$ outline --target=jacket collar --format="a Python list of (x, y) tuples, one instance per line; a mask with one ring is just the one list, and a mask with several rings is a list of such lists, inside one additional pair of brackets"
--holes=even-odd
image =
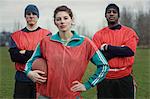
[[(79, 41), (83, 39), (83, 37), (79, 35), (78, 34), (78, 33), (74, 31), (70, 31), (74, 34), (73, 35), (70, 41)], [(55, 33), (57, 34), (52, 35), (50, 39), (54, 41), (62, 43), (62, 41), (59, 35), (59, 32)]]

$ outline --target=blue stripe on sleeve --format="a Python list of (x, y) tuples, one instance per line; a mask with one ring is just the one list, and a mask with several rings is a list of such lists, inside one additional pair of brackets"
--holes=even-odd
[(96, 52), (93, 56), (91, 60), (91, 62), (97, 66), (97, 70), (96, 70), (95, 74), (94, 74), (89, 78), (88, 82), (87, 82), (84, 84), (86, 88), (86, 89), (90, 89), (89, 88), (94, 86), (98, 83), (104, 79), (108, 71), (109, 67), (107, 62), (105, 58), (102, 53), (98, 50), (97, 52), (96, 50)]

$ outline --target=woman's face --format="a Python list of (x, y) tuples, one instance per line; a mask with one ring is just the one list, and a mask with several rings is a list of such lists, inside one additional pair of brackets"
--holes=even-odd
[(57, 27), (59, 30), (60, 31), (65, 32), (70, 31), (71, 27), (73, 21), (67, 12), (63, 11), (61, 11), (57, 13), (55, 19), (54, 17), (54, 22)]

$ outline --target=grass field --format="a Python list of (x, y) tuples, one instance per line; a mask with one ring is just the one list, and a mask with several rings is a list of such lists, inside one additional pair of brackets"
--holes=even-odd
[[(137, 95), (137, 99), (150, 99), (150, 54), (150, 49), (137, 49), (137, 52), (134, 67), (134, 75), (135, 75), (138, 86)], [(7, 48), (3, 47), (0, 47), (0, 99), (12, 99), (13, 92), (14, 86), (14, 77), (15, 69), (13, 65), (14, 65), (10, 60), (9, 54)], [(96, 89), (94, 88), (91, 89), (86, 92), (83, 92), (82, 95), (84, 98), (85, 99), (96, 99)], [(89, 76), (95, 68), (92, 67), (94, 66), (90, 63), (88, 68), (83, 79), (83, 81), (88, 79)]]

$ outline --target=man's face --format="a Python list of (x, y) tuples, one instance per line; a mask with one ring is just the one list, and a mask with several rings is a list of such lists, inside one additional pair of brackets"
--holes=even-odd
[(106, 15), (105, 16), (108, 22), (111, 23), (117, 23), (119, 18), (118, 15), (118, 13), (116, 9), (112, 8), (111, 8), (106, 11)]
[(38, 19), (37, 15), (34, 13), (31, 12), (27, 13), (25, 17), (28, 25), (31, 26), (33, 26), (37, 23)]

